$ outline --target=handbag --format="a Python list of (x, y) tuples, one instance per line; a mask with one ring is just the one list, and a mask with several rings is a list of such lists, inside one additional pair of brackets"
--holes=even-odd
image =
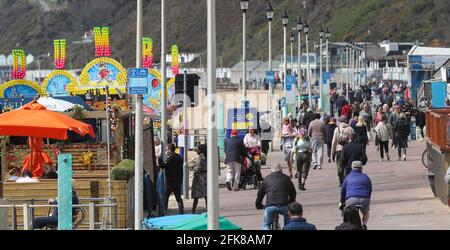
[(378, 134), (377, 132), (375, 139), (375, 146), (379, 146), (381, 143), (381, 139), (379, 135)]

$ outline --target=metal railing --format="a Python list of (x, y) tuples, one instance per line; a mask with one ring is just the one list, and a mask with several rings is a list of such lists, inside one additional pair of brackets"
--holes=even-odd
[[(76, 204), (72, 205), (72, 208), (79, 208), (83, 209), (87, 208), (88, 214), (88, 222), (84, 216), (79, 225), (89, 225), (89, 230), (95, 230), (97, 225), (100, 225), (100, 229), (106, 229), (109, 225), (111, 230), (117, 228), (118, 222), (118, 212), (117, 208), (118, 206), (117, 199), (113, 198), (111, 199), (111, 203), (106, 203), (109, 198), (79, 198), (80, 204)], [(17, 230), (19, 226), (22, 226), (24, 230), (31, 230), (31, 223), (35, 217), (34, 212), (35, 208), (57, 208), (59, 205), (45, 204), (34, 204), (37, 202), (48, 202), (48, 200), (42, 199), (18, 199), (16, 200), (6, 200), (9, 202), (13, 202), (13, 204), (5, 205), (0, 205), (0, 209), (12, 209), (11, 226), (9, 227), (13, 230)], [(101, 221), (97, 222), (95, 219), (95, 209), (103, 208), (103, 213)], [(23, 224), (18, 223), (17, 209), (22, 209), (23, 213)], [(112, 208), (112, 214), (111, 219), (108, 223), (105, 218), (107, 217), (107, 208)], [(96, 204), (96, 202), (106, 202), (102, 204)], [(21, 204), (16, 204), (19, 202), (25, 202)], [(88, 203), (83, 203), (83, 201)]]

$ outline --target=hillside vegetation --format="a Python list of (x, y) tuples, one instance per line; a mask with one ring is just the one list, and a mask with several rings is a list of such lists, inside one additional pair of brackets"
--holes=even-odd
[[(444, 46), (450, 43), (449, 19), (450, 7), (445, 0), (308, 0), (304, 10), (301, 0), (272, 0), (273, 6), (276, 12), (273, 24), (273, 42), (274, 54), (281, 54), (283, 37), (281, 19), (282, 10), (287, 9), (290, 17), (290, 29), (294, 27), (298, 14), (311, 25), (311, 44), (318, 41), (317, 33), (321, 25), (329, 27), (332, 34), (331, 41), (355, 40), (360, 41), (379, 41), (383, 40), (416, 42), (416, 40), (429, 44), (436, 39)], [(135, 48), (136, 0), (0, 0), (0, 53), (9, 53), (17, 44), (33, 54), (41, 54), (52, 52), (52, 39), (66, 38), (70, 42), (81, 40), (82, 33), (95, 26), (111, 26), (111, 39), (113, 56), (119, 60), (127, 67), (131, 67), (135, 61)], [(177, 44), (182, 52), (191, 52), (202, 53), (206, 59), (206, 0), (166, 0), (168, 20), (167, 52), (172, 44)], [(231, 66), (240, 60), (242, 49), (242, 16), (238, 0), (217, 0), (217, 55), (222, 59), (225, 66)], [(267, 40), (268, 28), (265, 12), (267, 0), (250, 0), (247, 22), (248, 58), (252, 60), (267, 59)], [(154, 38), (155, 60), (159, 61), (160, 47), (160, 0), (144, 0), (144, 35)], [(93, 57), (93, 45), (71, 44), (68, 53), (73, 67), (79, 67)], [(51, 8), (46, 11), (44, 5)], [(51, 66), (48, 59), (47, 66)]]

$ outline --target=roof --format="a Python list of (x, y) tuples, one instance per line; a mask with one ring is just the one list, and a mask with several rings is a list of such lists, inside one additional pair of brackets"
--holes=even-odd
[[(262, 61), (247, 61), (246, 63), (246, 67), (248, 71), (252, 71), (260, 67), (263, 63)], [(242, 70), (242, 61), (240, 61), (231, 68), (231, 70)]]
[(450, 48), (446, 48), (430, 47), (426, 47), (414, 46), (411, 50), (408, 55), (449, 55), (450, 57)]

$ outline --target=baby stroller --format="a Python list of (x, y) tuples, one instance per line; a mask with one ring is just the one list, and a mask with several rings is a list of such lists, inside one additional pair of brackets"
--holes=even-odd
[(250, 150), (249, 151), (246, 158), (244, 159), (244, 163), (243, 167), (241, 171), (240, 182), (239, 188), (245, 190), (247, 185), (252, 185), (254, 189), (258, 189), (263, 179), (261, 173), (261, 168), (260, 153)]

